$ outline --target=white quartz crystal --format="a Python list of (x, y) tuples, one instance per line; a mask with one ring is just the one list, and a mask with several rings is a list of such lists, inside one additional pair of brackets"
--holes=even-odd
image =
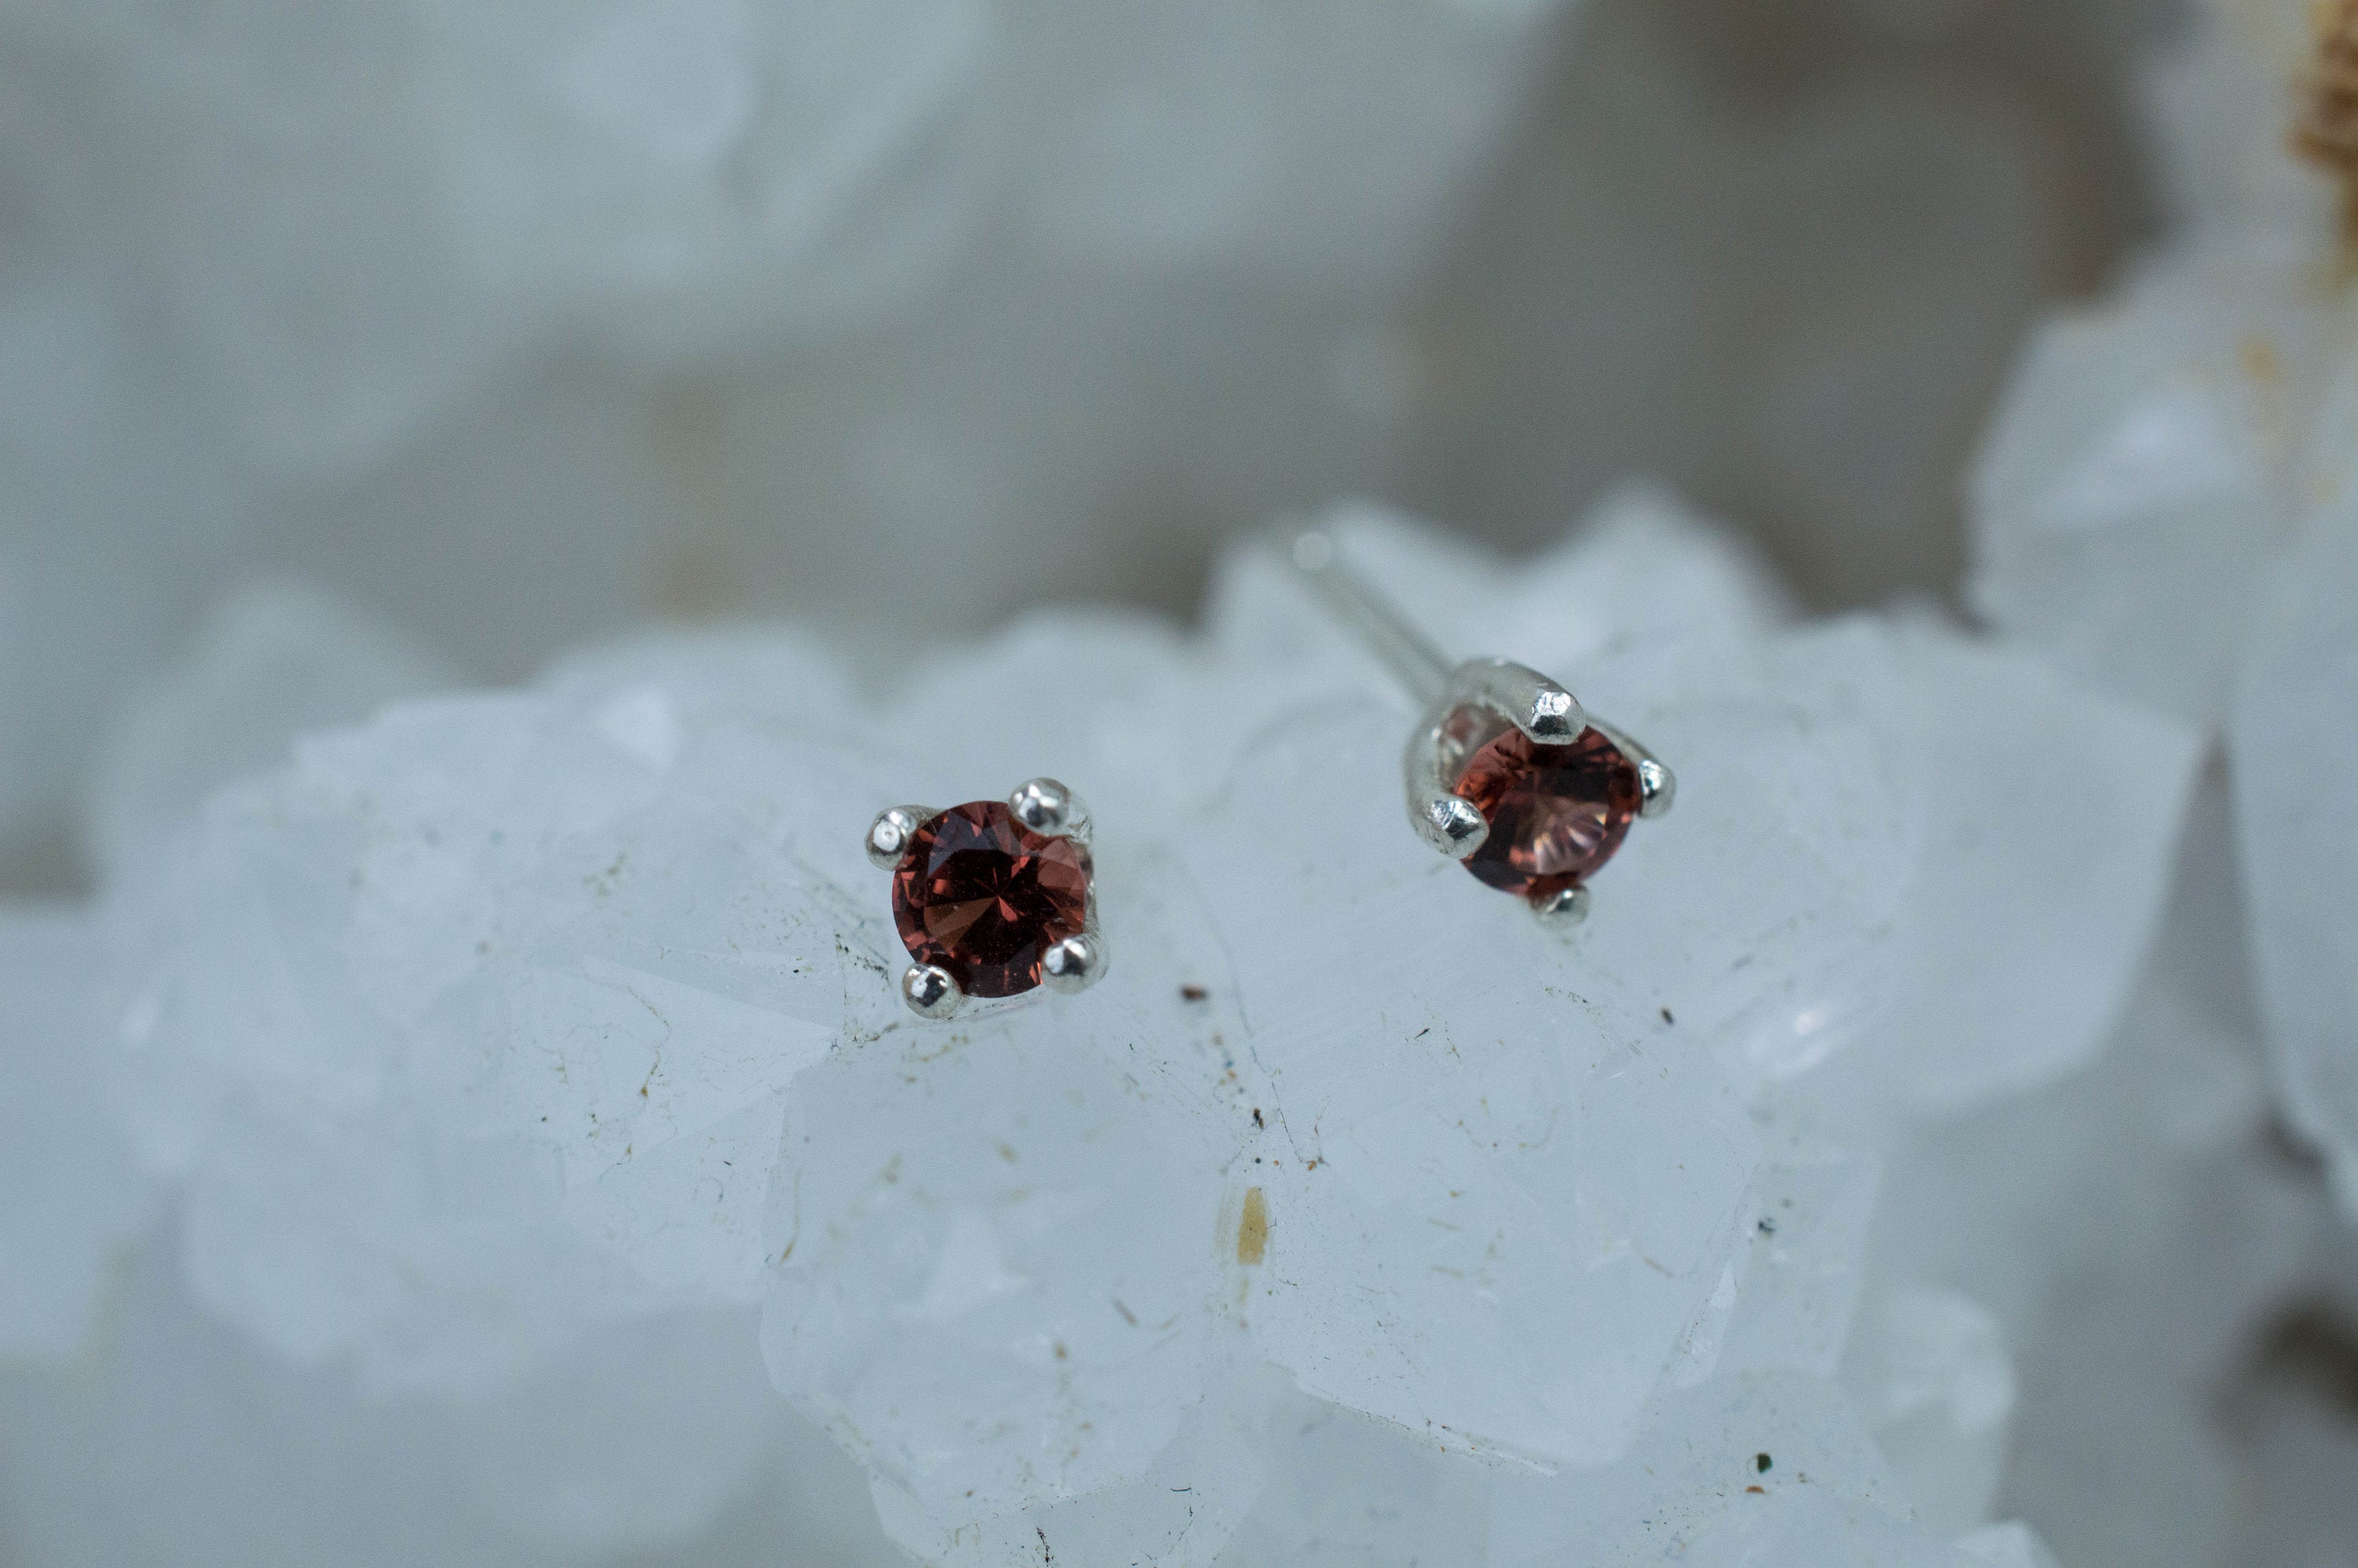
[(1341, 279), (1358, 288), (1393, 288), (1433, 258), (1447, 200), (1490, 152), (1510, 107), (1523, 98), (1540, 58), (1531, 44), (1565, 0), (1318, 0), (1273, 11), (1244, 0), (1215, 0), (1180, 14), (1149, 0), (1009, 7), (1010, 74), (1026, 93), (1027, 129), (1040, 140), (1022, 183), (1026, 217), (1049, 252)]
[(465, 284), (523, 310), (542, 300), (589, 308), (615, 337), (666, 358), (724, 346), (750, 330), (803, 330), (870, 315), (934, 271), (987, 171), (975, 104), (993, 32), (992, 7), (977, 0), (892, 0), (892, 4), (742, 0), (483, 7), (417, 0), (423, 165), (460, 237)]
[(97, 1330), (94, 1313), (109, 1274), (119, 1269), (156, 1201), (154, 1187), (132, 1155), (107, 1108), (108, 997), (103, 943), (90, 922), (61, 910), (0, 906), (0, 991), (8, 1000), (0, 1021), (0, 1074), (9, 1087), (0, 1098), (0, 1366), (31, 1357), (71, 1358)]
[(1832, 1386), (1788, 1373), (1731, 1373), (1663, 1401), (1625, 1457), (1611, 1466), (1549, 1478), (1501, 1476), (1490, 1528), (1490, 1563), (1503, 1568), (1562, 1562), (1567, 1555), (1615, 1568), (1667, 1559), (1715, 1565), (1884, 1564), (1953, 1568), (1963, 1561), (1948, 1547), (1910, 1529), (1873, 1442)]
[(2000, 1326), (1985, 1309), (1959, 1292), (1913, 1287), (1870, 1301), (1848, 1345), (1844, 1382), (1920, 1524), (1942, 1533), (1968, 1527), (1985, 1519), (2000, 1475), (2017, 1390)]
[[(792, 1087), (770, 1231), (775, 1268), (764, 1337), (774, 1377), (856, 1454), (946, 1526), (1141, 1477), (1202, 1400), (1236, 1290), (1217, 1246), (1238, 1108), (1218, 1091), (1223, 1065), (1213, 1015), (1194, 1017), (1160, 951), (1194, 946), (1202, 959), (1217, 951), (1212, 934), (1184, 905), (1163, 921), (1152, 888), (1122, 900), (1109, 885), (1100, 894), (1107, 924), (1136, 943), (1104, 983), (1065, 1007), (1038, 1007), (951, 1032), (889, 1020), (842, 1044)], [(858, 979), (886, 991), (890, 977), (880, 968)]]
[(8, 278), (0, 287), (0, 841), (66, 812), (92, 764), (104, 714), (125, 689), (173, 650), (226, 568), (245, 548), (250, 486), (222, 450), (222, 435), (151, 306), (115, 270), (95, 265)]
[(2358, 578), (2351, 500), (2358, 374), (2345, 284), (2331, 255), (2331, 190), (2321, 173), (2286, 156), (2286, 123), (2317, 70), (2318, 23), (2296, 5), (2207, 5), (2184, 45), (2158, 68), (2152, 97), (2182, 222), (2171, 243), (2093, 315), (2053, 320), (2037, 337), (1978, 461), (1974, 496), (1976, 561), (1969, 597), (1998, 628), (2116, 693), (2224, 732), (2251, 928), (2223, 939), (2250, 946), (2289, 1121), (2326, 1153), (2345, 1207), (2358, 1208), (2358, 1077), (2348, 1020), (2358, 936), (2348, 904), (2350, 648), (2358, 636), (2346, 609)]
[[(2061, 1084), (1910, 1130), (1887, 1154), (1867, 1268), (1880, 1288), (1963, 1292), (1992, 1315), (2017, 1367), (2011, 1449), (1997, 1509), (2033, 1519), (2065, 1563), (2128, 1561), (2197, 1568), (2231, 1549), (2229, 1450), (2218, 1422), (2218, 1390), (2247, 1352), (2254, 1319), (2297, 1278), (2318, 1206), (2264, 1150), (2267, 1097), (2237, 939), (2241, 925), (2226, 797), (2215, 780), (2196, 798), (2167, 921), (2118, 1029), (2095, 1062)], [(1952, 1420), (1945, 1465), (1951, 1487), (1966, 1481), (1976, 1444)], [(1962, 1411), (1965, 1383), (1922, 1410)], [(1918, 1457), (1936, 1457), (1942, 1444), (1911, 1442)], [(1972, 1327), (1952, 1340), (1961, 1347), (1986, 1334)]]
[(2287, 113), (2289, 96), (2307, 88), (2314, 71), (2321, 11), (2300, 0), (2201, 0), (2188, 8), (2176, 35), (2147, 63), (2143, 81), (2147, 127), (2158, 152), (2163, 192), (2181, 227), (2226, 232), (2313, 254), (2331, 242), (2336, 192), (2321, 169), (2287, 155)]
[(212, 790), (243, 775), (278, 766), (298, 732), (362, 719), (389, 701), (456, 682), (454, 675), (429, 652), (335, 597), (296, 581), (254, 583), (214, 609), (199, 631), (195, 645), (165, 677), (127, 705), (101, 749), (84, 834), (99, 864), (118, 875), (157, 853), (161, 839)]
[(2050, 321), (2032, 341), (1978, 460), (1972, 491), (1976, 563), (1967, 589), (1975, 608), (2006, 632), (2049, 650), (2066, 667), (2115, 691), (2204, 723), (2216, 723), (2264, 565), (2296, 506), (2288, 468), (2307, 385), (2314, 378), (2327, 317), (2298, 263), (2233, 255), (2180, 260), (2154, 271), (2095, 312)]
[(252, 0), (193, 12), (142, 0), (60, 8), (16, 0), (0, 9), (0, 38), (27, 72), (77, 70), (80, 92), (33, 94), (7, 129), (36, 188), (76, 190), (42, 216), (78, 236), (103, 211), (107, 241), (147, 265), (248, 448), (281, 471), (336, 471), (380, 459), (533, 350), (583, 339), (656, 366), (706, 363), (759, 347), (822, 341), (927, 305), (994, 230), (1021, 249), (1020, 265), (1220, 265), (1274, 284), (1303, 280), (1342, 297), (1398, 289), (1435, 258), (1454, 206), (1530, 94), (1542, 36), (1570, 0), (1193, 9), (1184, 24), (1153, 5), (976, 0), (630, 0), (485, 7), (427, 0), (292, 19)]
[(1968, 1556), (2001, 1568), (2057, 1568), (2056, 1558), (2033, 1530), (2018, 1520), (1981, 1526), (1957, 1538), (1955, 1545)]
[(1730, 1313), (1722, 1334), (1706, 1344), (1699, 1335), (1691, 1340), (1701, 1370), (1779, 1368), (1825, 1379), (1836, 1371), (1850, 1334), (1865, 1266), (1865, 1252), (1879, 1181), (1879, 1162), (1874, 1156), (1786, 1134), (1772, 1138), (1745, 1208), (1747, 1249), (1739, 1268), (1741, 1313)]
[[(1885, 1050), (1833, 1064), (1833, 1076), (1872, 1086), (1866, 1098), (1912, 1117), (1954, 1113), (2049, 1081), (2093, 1058), (2122, 1014), (2141, 958), (2163, 914), (2172, 851), (2184, 818), (2201, 751), (2196, 732), (2060, 678), (2014, 650), (1914, 625), (1894, 634), (1893, 663), (1908, 678), (1890, 691), (1887, 723), (1910, 739), (1911, 790), (1921, 792), (1921, 836), (1890, 986)], [(1831, 1083), (1819, 1091), (1832, 1103), (1845, 1094)]]
[(5, 1463), (11, 1562), (111, 1564), (111, 1568), (304, 1568), (325, 1560), (368, 1568), (431, 1563), (478, 1565), (628, 1561), (708, 1568), (793, 1562), (882, 1568), (906, 1561), (882, 1536), (855, 1468), (768, 1390), (743, 1312), (687, 1313), (647, 1320), (598, 1338), (549, 1374), (458, 1401), (370, 1397), (341, 1368), (298, 1368), (189, 1299), (170, 1245), (150, 1245), (126, 1256), (112, 1284), (106, 1331), (72, 1361), (0, 1364), (0, 1463)]
[(2352, 896), (2358, 872), (2358, 508), (2347, 498), (2314, 520), (2307, 535), (2277, 569), (2241, 676), (2230, 732), (2229, 763), (2234, 784), (2237, 836), (2249, 888), (2253, 952), (2287, 1108), (2300, 1130), (2327, 1152), (2344, 1208), (2358, 1215), (2358, 900)]
[(1379, 708), (1302, 714), (1246, 759), (1187, 864), (1195, 885), (1228, 891), (1221, 932), (1244, 1037), (1232, 1043), (1257, 1118), (1246, 1202), (1260, 1193), (1268, 1254), (1243, 1303), (1257, 1339), (1312, 1392), (1427, 1433), (1433, 1441), (1545, 1463), (1595, 1463), (1619, 1451), (1682, 1325), (1700, 1311), (1738, 1233), (1737, 1202), (1758, 1156), (1757, 1141), (1705, 1053), (1650, 1013), (1646, 991), (1577, 960), (1511, 901), (1490, 894), (1402, 829), (1392, 730)]
[[(1882, 1145), (1923, 1117), (1997, 1102), (2082, 1064), (2111, 1028), (2156, 916), (2196, 749), (2190, 735), (1931, 623), (1868, 617), (1800, 628), (1760, 568), (1659, 493), (1629, 492), (1562, 549), (1512, 568), (1364, 508), (1331, 520), (1345, 556), (1465, 653), (1509, 649), (1546, 664), (1678, 769), (1678, 809), (1637, 825), (1569, 938), (1426, 849), (1405, 824), (1397, 770), (1407, 705), (1265, 548), (1226, 567), (1203, 639), (1136, 617), (1057, 612), (925, 660), (873, 698), (810, 638), (750, 630), (629, 640), (581, 652), (523, 691), (416, 699), (296, 742), (291, 762), (189, 806), (108, 901), (121, 1039), (114, 1091), (145, 1168), (178, 1183), (174, 1262), (197, 1303), (269, 1355), (442, 1422), (498, 1529), (564, 1551), (598, 1540), (691, 1541), (759, 1461), (771, 1396), (739, 1390), (755, 1300), (769, 1380), (866, 1468), (882, 1530), (926, 1563), (1397, 1561), (1410, 1541), (1504, 1568), (1591, 1540), (1639, 1555), (1685, 1541), (1703, 1561), (1952, 1561), (1937, 1540), (1984, 1517), (2009, 1402), (2006, 1351), (1962, 1298), (1901, 1292), (1857, 1320)], [(988, 798), (1047, 770), (1089, 797), (1110, 971), (1100, 986), (925, 1023), (900, 1006), (886, 882), (858, 846), (880, 804)], [(164, 687), (143, 730), (156, 834), (225, 745), (265, 747), (300, 706), (214, 639)], [(2016, 827), (2024, 752), (2071, 787), (2034, 833)], [(1402, 1536), (1356, 1468), (1364, 1461), (1432, 1508)], [(647, 1365), (594, 1395), (574, 1375), (618, 1354)], [(622, 1508), (610, 1478), (644, 1470), (648, 1485)]]
[[(987, 10), (968, 0), (922, 0), (889, 6), (817, 0), (481, 9), (423, 0), (287, 25), (268, 7), (243, 3), (195, 14), (128, 0), (70, 11), (15, 5), (0, 20), (32, 57), (99, 61), (83, 96), (59, 102), (114, 127), (111, 144), (83, 171), (114, 183), (130, 239), (157, 261), (177, 319), (200, 344), (241, 433), (274, 466), (314, 470), (376, 456), (535, 335), (602, 318), (673, 354), (743, 327), (833, 321), (895, 297), (940, 253), (963, 191), (978, 182), (936, 167), (962, 139), (988, 34)], [(59, 106), (33, 156), (58, 160), (85, 128)]]
[[(769, 802), (780, 769), (824, 769), (826, 752), (676, 755), (666, 697), (652, 686), (572, 706), (536, 697), (466, 698), (395, 709), (372, 727), (307, 741), (295, 768), (270, 784), (218, 796), (155, 903), (136, 911), (167, 941), (126, 1025), (139, 1067), (128, 1100), (156, 1159), (191, 1167), (189, 1266), (201, 1289), (299, 1357), (352, 1348), (382, 1377), (459, 1381), (672, 1291), (744, 1300), (758, 1276), (758, 1228), (784, 1076), (823, 1054), (848, 1017), (876, 1011), (837, 936), (848, 895), (791, 849)], [(376, 1218), (332, 1271), (311, 1276), (300, 1259), (347, 1228), (355, 1208)], [(503, 1248), (539, 1261), (504, 1286)], [(864, 802), (830, 825), (854, 838)]]
[(1419, 1434), (1297, 1393), (1272, 1400), (1268, 1414), (1269, 1474), (1266, 1485), (1217, 1561), (1217, 1568), (1478, 1568), (1487, 1563), (1494, 1467), (1442, 1452)]

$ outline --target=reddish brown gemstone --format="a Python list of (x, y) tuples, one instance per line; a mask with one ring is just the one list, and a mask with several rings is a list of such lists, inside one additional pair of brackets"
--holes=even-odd
[(892, 900), (896, 924), (913, 959), (946, 969), (971, 998), (1005, 997), (1032, 989), (1041, 982), (1043, 955), (1057, 942), (1084, 931), (1092, 864), (1087, 848), (1068, 838), (1040, 836), (1019, 824), (1002, 802), (969, 802), (941, 813), (917, 832), (894, 874)]
[(1472, 752), (1454, 790), (1479, 809), (1491, 828), (1482, 846), (1464, 861), (1474, 876), (1491, 886), (1541, 899), (1578, 885), (1606, 863), (1618, 849), (1640, 804), (1640, 784), (1636, 765), (1593, 726), (1566, 744), (1535, 744), (1517, 730), (1477, 709), (1462, 709), (1450, 719), (1449, 735)]

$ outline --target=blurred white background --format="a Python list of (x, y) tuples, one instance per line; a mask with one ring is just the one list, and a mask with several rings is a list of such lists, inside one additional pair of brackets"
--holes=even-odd
[(1758, 534), (1807, 600), (1826, 607), (1952, 589), (1963, 467), (2024, 329), (2044, 305), (2094, 290), (2155, 225), (2158, 200), (2133, 103), (2140, 52), (2171, 20), (2158, 0), (1425, 0), (1184, 6), (1058, 0), (358, 6), (12, 1), (0, 8), (0, 887), (57, 890), (88, 875), (70, 803), (113, 706), (238, 582), (289, 573), (368, 608), (477, 679), (515, 678), (568, 642), (651, 617), (806, 616), (881, 656), (995, 623), (1022, 604), (1087, 595), (1186, 611), (1218, 539), (1341, 493), (1388, 499), (1515, 550), (1549, 541), (1616, 481), (1650, 474)]

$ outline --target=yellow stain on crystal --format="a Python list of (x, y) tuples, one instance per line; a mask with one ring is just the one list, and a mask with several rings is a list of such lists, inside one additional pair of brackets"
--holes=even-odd
[(1263, 1261), (1269, 1241), (1269, 1218), (1267, 1204), (1260, 1187), (1251, 1187), (1245, 1195), (1238, 1232), (1236, 1251), (1238, 1262), (1246, 1265), (1258, 1265)]

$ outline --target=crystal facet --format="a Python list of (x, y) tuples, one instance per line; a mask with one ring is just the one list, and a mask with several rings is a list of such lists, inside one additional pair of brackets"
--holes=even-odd
[(1567, 744), (1539, 744), (1483, 709), (1466, 708), (1450, 716), (1444, 733), (1470, 755), (1454, 791), (1479, 809), (1492, 828), (1487, 839), (1464, 862), (1474, 876), (1491, 886), (1541, 900), (1581, 884), (1615, 854), (1641, 803), (1640, 783), (1635, 763), (1593, 726)]
[(918, 963), (937, 965), (956, 977), (968, 996), (994, 999), (1025, 992), (1041, 984), (1044, 954), (1059, 940), (1083, 933), (1087, 918), (1091, 863), (1087, 849), (1072, 838), (1038, 835), (1016, 822), (1005, 803), (978, 801), (952, 807), (929, 821), (916, 833), (893, 878), (895, 923), (911, 955)]

